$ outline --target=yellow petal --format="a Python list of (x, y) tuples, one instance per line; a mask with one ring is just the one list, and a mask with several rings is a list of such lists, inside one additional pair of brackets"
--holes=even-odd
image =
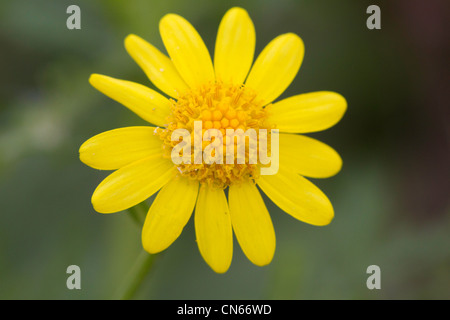
[(83, 143), (79, 150), (81, 161), (90, 167), (102, 170), (114, 170), (120, 168), (138, 160), (149, 157), (154, 154), (161, 154), (162, 150), (162, 142), (154, 133), (155, 127), (125, 127), (104, 132), (93, 137)]
[(341, 119), (347, 108), (347, 103), (344, 97), (336, 93), (323, 91), (324, 92), (315, 92), (297, 95), (280, 101), (267, 107), (268, 112), (270, 112), (270, 121), (274, 123), (281, 132), (302, 133), (314, 132), (324, 130), (336, 124)]
[(163, 92), (172, 97), (177, 98), (184, 92), (189, 89), (185, 82), (181, 77), (170, 59), (149, 43), (136, 35), (132, 34), (126, 37), (125, 42), (126, 50), (146, 74), (152, 83)]
[(206, 185), (201, 185), (196, 207), (195, 212), (195, 229), (199, 250), (202, 256), (209, 266), (217, 273), (223, 273), (227, 271), (231, 263), (232, 257), (233, 246), (232, 229), (227, 201), (223, 189), (210, 188)]
[(170, 112), (170, 108), (171, 104), (169, 100), (155, 91), (145, 86), (129, 81), (121, 80), (106, 76), (97, 74), (92, 74), (89, 81), (93, 87), (109, 97), (124, 105), (143, 119), (153, 124), (160, 126), (165, 126), (167, 123), (167, 117)]
[(180, 16), (175, 14), (168, 14), (160, 20), (160, 30), (161, 36), (168, 53), (179, 73), (186, 83), (192, 88), (196, 87), (215, 80), (214, 71), (210, 55), (207, 48), (200, 36), (192, 25), (186, 20)]
[(253, 23), (246, 10), (236, 7), (229, 10), (224, 16), (219, 27), (215, 48), (214, 63), (216, 78), (224, 82), (236, 84), (243, 84), (253, 61), (256, 37)]
[(333, 208), (330, 202), (320, 189), (303, 177), (280, 166), (279, 172), (274, 175), (262, 176), (256, 181), (265, 194), (281, 209), (295, 218), (309, 224), (320, 226), (329, 224), (334, 216)]
[(332, 176), (339, 172), (342, 166), (342, 160), (338, 153), (331, 147), (315, 139), (301, 135), (287, 134), (279, 134), (279, 144), (280, 164), (293, 172), (295, 172), (305, 176), (316, 178), (324, 178)]
[(178, 238), (189, 219), (194, 209), (197, 198), (198, 190), (199, 185), (197, 181), (192, 181), (184, 177), (180, 177), (171, 181), (161, 189), (151, 206), (146, 218), (143, 228), (142, 235), (143, 248), (150, 253), (157, 253), (167, 248)]
[(157, 191), (168, 182), (172, 179), (176, 172), (174, 165), (170, 160), (163, 158), (159, 154), (151, 157), (132, 163), (112, 173), (101, 182), (94, 192), (91, 200), (95, 210), (101, 213), (109, 213), (118, 212), (129, 208), (145, 200)]
[(294, 79), (300, 67), (304, 54), (304, 45), (302, 40), (296, 35), (292, 33), (288, 33), (279, 36), (273, 40), (266, 46), (258, 57), (254, 65), (251, 70), (246, 82), (246, 86), (258, 91), (258, 99), (262, 99), (263, 106), (273, 101), (282, 94)]
[(245, 183), (231, 185), (229, 189), (229, 205), (233, 229), (237, 239), (243, 251), (250, 261), (257, 265), (262, 266), (269, 264), (273, 257), (275, 250), (275, 234), (272, 222), (269, 213), (257, 188), (252, 182), (243, 182)]

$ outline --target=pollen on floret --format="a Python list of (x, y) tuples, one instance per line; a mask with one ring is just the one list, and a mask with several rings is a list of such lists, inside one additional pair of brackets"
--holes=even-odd
[[(227, 139), (227, 129), (240, 129), (244, 131), (248, 129), (271, 129), (267, 122), (265, 109), (254, 91), (241, 85), (233, 85), (220, 82), (209, 83), (184, 93), (177, 101), (172, 100), (171, 114), (168, 119), (169, 123), (166, 129), (161, 129), (157, 131), (164, 144), (165, 157), (170, 157), (172, 148), (180, 142), (171, 142), (172, 131), (180, 128), (187, 129), (191, 134), (191, 157), (191, 163), (178, 163), (177, 168), (181, 175), (215, 187), (224, 188), (236, 182), (255, 179), (259, 176), (260, 165), (247, 163), (239, 164), (234, 154), (234, 163), (213, 164), (201, 163), (195, 163), (195, 159), (199, 156), (194, 149), (194, 124), (197, 120), (202, 122), (201, 136), (205, 137), (208, 129), (218, 129), (222, 136), (221, 140), (209, 137), (201, 142), (201, 150), (197, 150), (197, 153), (202, 152), (211, 144), (216, 147), (222, 145), (224, 160), (228, 152), (227, 143), (236, 145), (236, 139)], [(245, 156), (247, 160), (250, 151), (246, 145)]]

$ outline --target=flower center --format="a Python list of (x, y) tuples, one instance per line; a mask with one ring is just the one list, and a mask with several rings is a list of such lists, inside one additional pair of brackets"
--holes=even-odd
[[(173, 141), (174, 130), (183, 129), (188, 136), (188, 148), (193, 151), (189, 156), (190, 161), (184, 161), (176, 165), (181, 175), (215, 187), (224, 188), (236, 182), (259, 178), (261, 164), (259, 160), (253, 161), (252, 155), (259, 153), (260, 146), (259, 141), (264, 135), (265, 140), (264, 151), (270, 150), (270, 127), (266, 120), (267, 118), (266, 112), (254, 91), (241, 85), (233, 85), (215, 82), (191, 90), (183, 95), (176, 101), (172, 100), (172, 110), (167, 127), (157, 129), (157, 133), (163, 141), (163, 150), (166, 157), (173, 156), (172, 150), (182, 141), (178, 140)], [(180, 156), (187, 150), (180, 150)], [(240, 154), (238, 151), (239, 147), (243, 147)], [(211, 157), (215, 158), (215, 162), (211, 162)], [(206, 152), (210, 157), (205, 157)]]

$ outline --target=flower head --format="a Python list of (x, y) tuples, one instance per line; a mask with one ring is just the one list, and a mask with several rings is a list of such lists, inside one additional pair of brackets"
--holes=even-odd
[[(297, 95), (274, 103), (290, 84), (299, 70), (304, 54), (304, 44), (297, 35), (289, 33), (278, 36), (265, 47), (253, 64), (256, 37), (253, 24), (245, 9), (232, 7), (225, 15), (219, 27), (213, 62), (201, 37), (190, 23), (180, 16), (173, 14), (164, 15), (160, 23), (160, 32), (169, 57), (136, 35), (129, 35), (124, 42), (127, 51), (143, 70), (154, 85), (170, 98), (143, 85), (96, 74), (91, 75), (90, 83), (101, 92), (121, 103), (154, 126), (127, 127), (104, 132), (86, 141), (80, 148), (80, 160), (93, 168), (115, 171), (103, 180), (93, 193), (92, 202), (95, 209), (102, 213), (118, 212), (129, 208), (158, 193), (148, 212), (142, 231), (142, 245), (149, 253), (156, 253), (166, 249), (177, 239), (194, 211), (196, 237), (200, 253), (211, 268), (218, 273), (227, 272), (231, 262), (233, 249), (233, 231), (246, 256), (255, 264), (262, 266), (271, 262), (275, 249), (275, 234), (271, 219), (257, 186), (280, 208), (295, 218), (313, 225), (327, 225), (335, 215), (330, 201), (320, 190), (304, 177), (322, 178), (332, 176), (340, 170), (342, 162), (338, 154), (330, 147), (314, 139), (298, 134), (324, 130), (339, 122), (346, 109), (346, 100), (338, 94), (331, 92), (316, 92)], [(270, 142), (263, 148), (261, 144), (245, 144), (241, 158), (226, 147), (239, 144), (229, 133), (229, 129), (256, 132), (255, 138), (269, 138), (273, 129), (279, 130), (279, 168), (276, 174), (260, 175), (265, 163), (248, 161), (252, 154), (263, 151), (271, 153), (272, 146)], [(182, 161), (175, 163), (172, 157), (191, 149), (195, 151)], [(232, 159), (224, 164), (219, 161), (212, 163), (201, 157), (207, 152), (216, 159)], [(184, 149), (177, 149), (182, 141), (173, 138), (178, 131), (185, 142)], [(211, 136), (209, 129), (216, 129), (219, 134)]]

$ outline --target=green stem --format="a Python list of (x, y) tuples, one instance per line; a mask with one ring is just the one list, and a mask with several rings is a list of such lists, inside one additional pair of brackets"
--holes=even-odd
[[(139, 289), (153, 265), (156, 255), (149, 254), (143, 249), (132, 268), (118, 289), (114, 297), (115, 299), (128, 300), (132, 299), (136, 293)], [(139, 228), (142, 228), (148, 211), (149, 207), (145, 201), (135, 206), (128, 209), (129, 213), (128, 214), (136, 223)]]
[(144, 201), (135, 206), (128, 209), (129, 213), (128, 214), (137, 224), (140, 228), (143, 226), (149, 207), (145, 201)]
[(143, 250), (142, 250), (135, 263), (132, 269), (127, 276), (121, 286), (117, 291), (116, 295), (116, 299), (125, 300), (129, 300), (134, 298), (141, 285), (144, 281), (150, 270), (153, 265), (156, 255), (150, 254)]

